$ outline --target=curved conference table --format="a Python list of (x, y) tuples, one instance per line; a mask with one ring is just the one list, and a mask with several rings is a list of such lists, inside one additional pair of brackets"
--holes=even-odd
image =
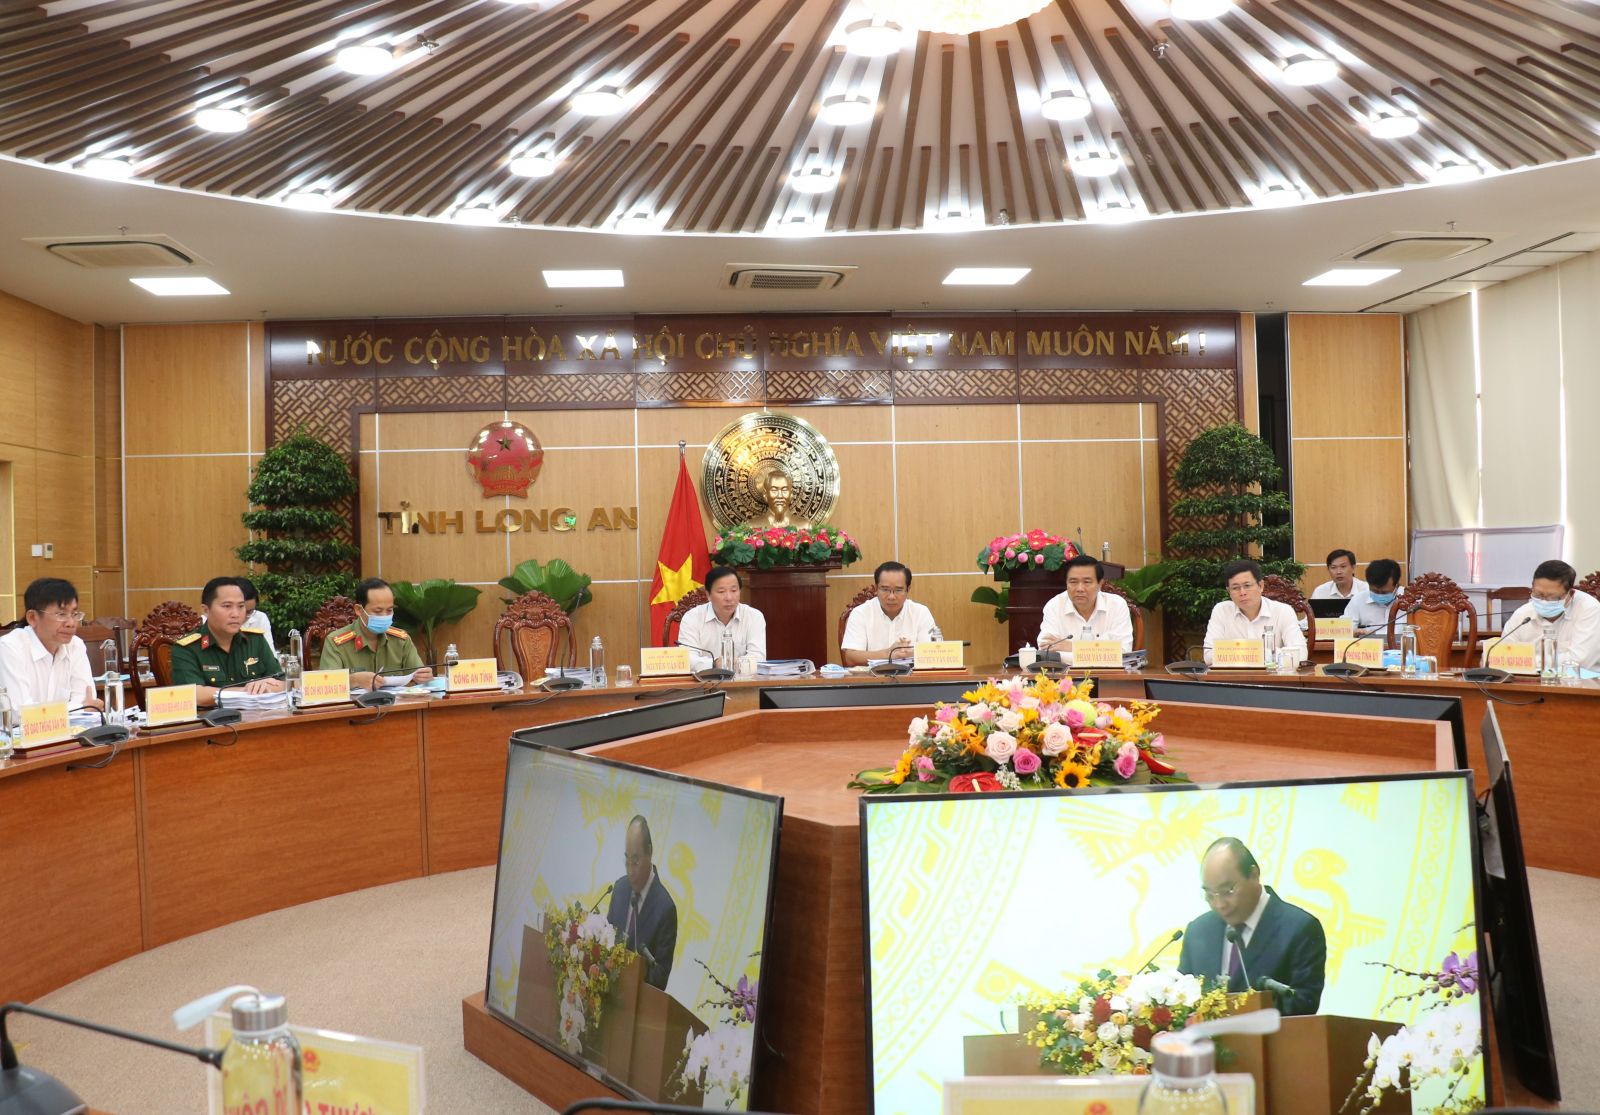
[[(0, 763), (0, 893), (7, 895), (6, 948), (0, 959), (0, 1000), (28, 1000), (139, 951), (257, 914), (362, 888), (495, 862), (507, 737), (516, 729), (630, 707), (655, 686), (560, 693), (491, 694), (403, 701), (385, 710), (341, 708), (300, 713), (248, 714), (237, 730), (202, 727), (138, 735), (102, 768), (84, 767), (111, 754), (104, 747)], [(1585, 831), (1600, 777), (1589, 756), (1600, 743), (1600, 683), (1498, 686), (1518, 702), (1543, 696), (1541, 704), (1500, 707), (1501, 723), (1515, 768), (1528, 861), (1536, 866), (1600, 876), (1600, 851), (1573, 835)], [(1443, 692), (1465, 698), (1469, 741), (1475, 740), (1484, 700), (1476, 687), (1452, 680), (1371, 682), (1385, 689)], [(1101, 672), (1105, 697), (1143, 696), (1143, 675)], [(729, 683), (728, 714), (755, 709), (764, 681)], [(1286, 684), (1344, 685), (1332, 679), (1230, 673), (1227, 678)], [(1473, 766), (1481, 767), (1482, 747), (1472, 743)], [(775, 684), (807, 686), (829, 683), (810, 679)], [(969, 678), (998, 673), (999, 669), (969, 671)]]

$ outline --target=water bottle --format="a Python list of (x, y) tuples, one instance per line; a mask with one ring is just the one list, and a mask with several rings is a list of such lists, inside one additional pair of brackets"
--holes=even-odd
[(721, 634), (719, 646), (719, 654), (715, 663), (717, 668), (735, 671), (737, 664), (737, 653), (732, 632), (725, 629)]
[(283, 996), (266, 994), (241, 984), (194, 1001), (174, 1012), (174, 1022), (180, 1030), (191, 1029), (230, 999), (231, 1038), (221, 1061), (223, 1111), (261, 1113), (268, 1115), (302, 1115), (302, 1055), (297, 1041), (288, 1029), (286, 1000)]
[(1539, 676), (1542, 684), (1556, 684), (1560, 679), (1559, 647), (1555, 635), (1547, 632), (1541, 635), (1539, 642)]
[(291, 629), (288, 636), (288, 652), (297, 662), (304, 666), (305, 662), (303, 639), (298, 629)]
[(460, 656), (456, 645), (452, 643), (447, 646), (443, 661), (445, 683), (445, 689), (449, 691), (453, 669), (459, 661)]
[(1417, 638), (1416, 629), (1414, 625), (1408, 623), (1401, 626), (1399, 630), (1399, 646), (1403, 676), (1414, 677), (1417, 673)]
[(1152, 1039), (1153, 1072), (1140, 1097), (1137, 1115), (1227, 1115), (1228, 1107), (1225, 1096), (1214, 1076), (1215, 1048), (1209, 1038), (1186, 1042), (1180, 1034), (1160, 1033)]
[(105, 711), (108, 722), (121, 724), (124, 713), (124, 694), (121, 678), (119, 651), (115, 639), (108, 638), (100, 645), (104, 668), (103, 679)]
[(15, 725), (16, 715), (8, 693), (4, 686), (0, 686), (0, 760), (10, 759), (14, 753), (13, 732)]
[(592, 640), (589, 650), (589, 657), (590, 685), (594, 688), (604, 688), (607, 684), (605, 669), (605, 652), (601, 637), (597, 633)]
[(1275, 662), (1277, 643), (1274, 625), (1268, 622), (1263, 628), (1262, 638), (1263, 652), (1263, 667), (1270, 668)]
[(303, 698), (301, 660), (291, 652), (284, 654), (280, 660), (280, 665), (287, 695), (287, 702), (291, 710), (299, 707)]
[(1081, 627), (1077, 638), (1082, 641), (1091, 641), (1095, 639), (1095, 634), (1090, 623), (1085, 622)]

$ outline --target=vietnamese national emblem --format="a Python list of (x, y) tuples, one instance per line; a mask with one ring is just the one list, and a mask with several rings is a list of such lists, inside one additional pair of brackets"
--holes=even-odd
[(467, 452), (467, 463), (469, 471), (487, 497), (513, 495), (526, 498), (530, 486), (536, 481), (542, 467), (544, 451), (536, 436), (521, 424), (505, 421), (486, 425), (475, 437)]

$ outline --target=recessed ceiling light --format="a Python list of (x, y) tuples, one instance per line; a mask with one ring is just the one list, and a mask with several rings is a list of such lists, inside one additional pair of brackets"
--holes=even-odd
[(155, 295), (162, 296), (199, 296), (226, 295), (230, 292), (210, 278), (202, 277), (150, 277), (146, 278), (131, 278), (130, 282)]
[(500, 219), (498, 213), (493, 205), (485, 203), (458, 206), (451, 215), (451, 219), (458, 223), (483, 226), (498, 224)]
[(982, 285), (1005, 286), (1014, 285), (1031, 272), (1031, 268), (1023, 267), (1010, 268), (996, 267), (956, 267), (943, 279), (943, 285)]
[(366, 76), (386, 74), (396, 68), (399, 61), (391, 47), (377, 44), (357, 44), (341, 48), (334, 57), (338, 67), (351, 74)]
[(225, 108), (211, 107), (198, 110), (194, 116), (195, 124), (205, 130), (221, 133), (237, 133), (245, 131), (248, 126), (248, 118), (243, 110), (236, 108)]
[(548, 177), (554, 174), (557, 166), (554, 156), (549, 152), (519, 154), (509, 160), (508, 169), (512, 174), (523, 177), (536, 178)]
[(1420, 127), (1420, 122), (1416, 116), (1405, 113), (1378, 113), (1367, 120), (1367, 129), (1371, 135), (1377, 138), (1392, 139), (1404, 138), (1417, 133)]
[(1302, 282), (1304, 286), (1362, 287), (1371, 285), (1400, 272), (1398, 268), (1335, 268)]
[(1253, 199), (1256, 208), (1281, 208), (1297, 205), (1306, 200), (1299, 189), (1286, 183), (1272, 183), (1255, 191)]
[(854, 22), (847, 26), (845, 36), (846, 48), (849, 53), (867, 57), (880, 57), (895, 53), (901, 49), (905, 40), (904, 29), (898, 24), (891, 21), (876, 21), (868, 19)]
[(1112, 224), (1119, 224), (1135, 222), (1143, 218), (1145, 214), (1142, 207), (1130, 201), (1114, 201), (1102, 202), (1094, 211), (1091, 218), (1097, 223)]
[(1188, 20), (1200, 20), (1217, 18), (1229, 12), (1234, 6), (1233, 0), (1171, 0), (1170, 9), (1173, 18)]
[(1339, 73), (1337, 63), (1330, 58), (1305, 54), (1296, 54), (1281, 62), (1284, 79), (1290, 84), (1298, 86), (1308, 86), (1330, 81)]
[(789, 184), (796, 192), (804, 194), (819, 194), (826, 193), (834, 189), (838, 182), (838, 177), (833, 171), (821, 168), (814, 168), (803, 172), (798, 172), (790, 176)]
[(985, 227), (982, 219), (977, 215), (964, 209), (953, 209), (935, 214), (931, 227), (933, 231), (943, 233), (955, 233), (979, 230)]
[(1106, 151), (1084, 151), (1073, 156), (1071, 160), (1071, 168), (1075, 174), (1086, 177), (1096, 178), (1114, 175), (1122, 167), (1122, 159), (1118, 153)]
[(615, 223), (617, 231), (630, 234), (646, 235), (662, 231), (661, 222), (657, 216), (647, 212), (635, 212), (619, 216)]
[(821, 231), (818, 224), (808, 214), (796, 214), (774, 223), (768, 231), (773, 235), (794, 238), (804, 238), (814, 236)]
[(582, 115), (600, 117), (615, 115), (625, 107), (626, 101), (621, 91), (615, 86), (605, 86), (583, 91), (573, 95), (570, 102), (572, 110)]
[(1448, 159), (1435, 166), (1430, 173), (1431, 181), (1437, 184), (1446, 184), (1472, 181), (1482, 176), (1482, 168), (1475, 163)]
[(872, 119), (876, 111), (876, 103), (869, 98), (853, 94), (837, 94), (824, 99), (818, 116), (824, 123), (835, 126), (850, 126), (865, 123)]
[(308, 211), (329, 211), (335, 206), (332, 195), (327, 190), (312, 188), (294, 190), (284, 198), (284, 203), (291, 207)]
[(1041, 102), (1040, 111), (1045, 118), (1056, 121), (1066, 121), (1082, 119), (1088, 116), (1092, 110), (1092, 105), (1086, 97), (1071, 91), (1061, 91), (1051, 94)]
[(85, 159), (78, 169), (95, 176), (115, 180), (126, 180), (134, 175), (134, 165), (131, 160), (123, 157), (105, 156), (96, 156)]
[(542, 270), (543, 277), (548, 288), (620, 288), (624, 286), (624, 275), (621, 269), (579, 269), (575, 270)]

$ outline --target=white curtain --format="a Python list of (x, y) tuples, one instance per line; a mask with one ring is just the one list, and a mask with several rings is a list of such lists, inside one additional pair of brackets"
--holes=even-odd
[(1412, 524), (1419, 529), (1450, 529), (1477, 525), (1478, 486), (1475, 387), (1471, 306), (1469, 297), (1461, 297), (1408, 316), (1406, 326), (1408, 357), (1408, 408), (1410, 431)]
[(1556, 269), (1548, 268), (1479, 292), (1479, 347), (1481, 366), (1483, 429), (1483, 525), (1497, 528), (1561, 522), (1561, 320)]
[(1560, 298), (1560, 344), (1566, 400), (1568, 512), (1567, 551), (1581, 576), (1600, 567), (1600, 498), (1595, 489), (1600, 477), (1600, 437), (1596, 436), (1596, 418), (1600, 416), (1600, 253), (1591, 253), (1557, 267)]

